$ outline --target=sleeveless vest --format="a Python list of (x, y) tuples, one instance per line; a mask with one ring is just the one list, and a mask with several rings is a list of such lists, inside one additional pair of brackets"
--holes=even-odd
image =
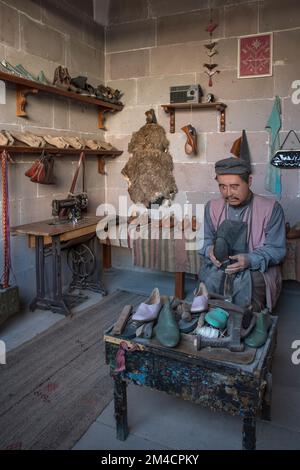
[[(275, 202), (275, 199), (257, 195), (253, 195), (252, 211), (252, 215), (250, 218), (251, 224), (248, 223), (248, 229), (250, 232), (248, 237), (249, 241), (249, 252), (263, 246), (265, 239), (266, 229), (271, 217)], [(272, 311), (277, 301), (281, 291), (282, 280), (280, 267), (277, 265), (268, 267), (267, 271), (262, 273), (266, 286), (266, 299), (267, 307)], [(215, 230), (217, 230), (218, 226), (225, 218), (225, 202), (223, 198), (210, 201), (210, 217)], [(248, 211), (245, 211), (243, 221), (246, 221)]]

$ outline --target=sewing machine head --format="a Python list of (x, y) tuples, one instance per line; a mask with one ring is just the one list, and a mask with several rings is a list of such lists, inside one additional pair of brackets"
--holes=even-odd
[(52, 214), (54, 217), (58, 217), (60, 221), (69, 221), (73, 222), (73, 223), (82, 218), (82, 212), (87, 209), (88, 202), (88, 198), (86, 193), (81, 193), (79, 194), (73, 195), (69, 198), (60, 200), (56, 199), (52, 201)]

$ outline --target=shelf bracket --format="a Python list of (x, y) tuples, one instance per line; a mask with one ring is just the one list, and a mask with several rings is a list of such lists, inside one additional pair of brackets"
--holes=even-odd
[(98, 127), (99, 129), (103, 129), (103, 130), (105, 129), (104, 122), (104, 110), (100, 108), (98, 108)]
[(99, 156), (98, 159), (98, 173), (104, 175), (106, 174), (105, 169), (105, 159), (103, 157)]
[(168, 114), (170, 115), (170, 133), (175, 133), (175, 109), (167, 106), (163, 106), (164, 111)]
[(27, 104), (27, 95), (30, 94), (37, 94), (39, 90), (34, 88), (29, 88), (25, 86), (19, 85), (17, 85), (16, 90), (16, 116), (21, 117), (27, 117), (27, 113), (25, 109)]

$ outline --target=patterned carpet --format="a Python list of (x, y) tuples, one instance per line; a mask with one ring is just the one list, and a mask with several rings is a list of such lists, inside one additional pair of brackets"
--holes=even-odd
[(115, 320), (125, 304), (137, 305), (143, 300), (143, 296), (123, 291), (117, 291), (101, 300), (97, 305), (71, 317), (64, 318), (46, 331), (12, 351), (7, 355), (7, 364), (0, 367), (0, 449), (71, 449), (110, 401), (113, 395), (112, 381), (109, 375), (109, 368), (105, 365), (103, 333)]

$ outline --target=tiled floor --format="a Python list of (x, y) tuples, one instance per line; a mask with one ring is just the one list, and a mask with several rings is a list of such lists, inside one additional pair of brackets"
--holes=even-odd
[[(116, 439), (114, 417), (113, 402), (110, 403), (77, 443), (73, 449), (125, 450), (130, 449), (156, 450), (167, 449), (177, 450), (186, 449), (241, 449), (241, 418), (209, 410), (163, 393), (131, 385), (128, 389), (128, 415), (130, 434), (127, 440), (123, 442)], [(296, 339), (300, 339), (300, 285), (295, 282), (286, 282), (277, 310), (279, 318), (279, 328), (278, 343), (273, 368), (272, 422), (257, 421), (257, 449), (300, 449), (300, 365), (293, 365), (291, 359), (292, 351), (291, 344)], [(104, 280), (110, 292), (118, 288), (148, 294), (154, 286), (159, 286), (161, 293), (173, 295), (174, 279), (172, 275), (157, 273), (143, 273), (113, 269), (105, 273)], [(37, 311), (23, 314), (9, 321), (1, 333), (1, 339), (5, 340), (9, 350), (15, 347), (61, 319), (61, 316), (48, 312)], [(89, 300), (78, 308), (83, 308), (98, 301), (100, 296), (93, 294)], [(196, 281), (188, 278), (186, 288), (190, 298)]]

